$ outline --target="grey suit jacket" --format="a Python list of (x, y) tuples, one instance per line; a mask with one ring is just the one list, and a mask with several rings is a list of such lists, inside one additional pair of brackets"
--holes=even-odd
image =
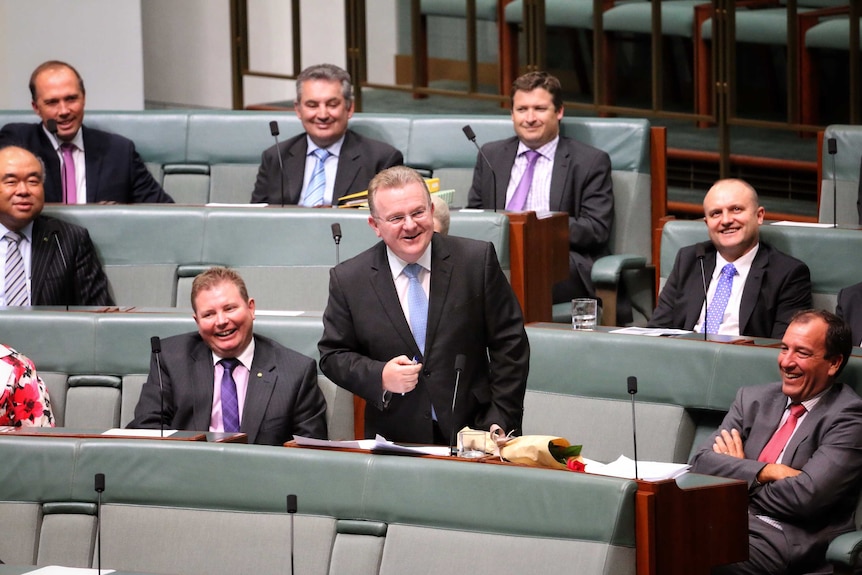
[[(740, 334), (744, 336), (782, 338), (794, 311), (810, 308), (812, 304), (810, 274), (807, 266), (799, 260), (785, 254), (761, 241), (743, 290), (739, 313)], [(703, 279), (699, 262), (696, 256), (696, 245), (682, 248), (677, 255), (672, 271), (660, 295), (658, 304), (648, 325), (654, 327), (685, 329), (692, 330), (699, 319), (704, 300)], [(716, 251), (712, 242), (706, 242), (703, 274), (709, 282), (716, 265)]]
[[(87, 203), (113, 202), (122, 203), (174, 203), (172, 199), (155, 180), (138, 154), (132, 141), (119, 135), (82, 126), (85, 157), (87, 193)], [(44, 186), (46, 202), (63, 202), (60, 161), (41, 123), (29, 124), (17, 123), (5, 125), (0, 133), (0, 146), (12, 144), (26, 148), (44, 161), (46, 169)]]
[(779, 521), (792, 551), (792, 556), (785, 558), (791, 566), (804, 564), (807, 568), (824, 562), (826, 546), (836, 535), (853, 530), (853, 516), (862, 482), (862, 400), (852, 389), (837, 383), (822, 396), (818, 403), (800, 424), (786, 448), (782, 463), (803, 471), (800, 475), (755, 487), (754, 478), (765, 465), (756, 459), (777, 428), (786, 403), (780, 382), (740, 389), (720, 429), (738, 429), (744, 442), (745, 458), (741, 459), (712, 452), (713, 434), (692, 459), (692, 471), (746, 481), (751, 488), (749, 501), (751, 515), (765, 515)]
[[(255, 335), (255, 349), (241, 421), (240, 431), (247, 434), (249, 443), (281, 445), (296, 435), (327, 439), (325, 414), (326, 404), (316, 380), (317, 372), (314, 360), (287, 348), (266, 337)], [(164, 391), (164, 411), (162, 413), (158, 369), (155, 359), (151, 363), (150, 372), (135, 410), (135, 418), (127, 427), (158, 429), (163, 421), (167, 429), (209, 431), (213, 402), (214, 369), (211, 351), (196, 332), (163, 339), (160, 359), (162, 384)]]
[(31, 305), (67, 305), (106, 306), (115, 305), (109, 291), (107, 279), (87, 230), (80, 226), (40, 214), (34, 221), (33, 227), (31, 261)]
[(859, 346), (862, 341), (862, 282), (845, 288), (840, 291), (837, 299), (836, 314), (844, 320), (851, 328), (853, 346)]
[[(487, 430), (493, 422), (520, 433), (529, 362), (529, 347), (520, 306), (499, 265), (493, 244), (451, 236), (433, 235), (428, 323), (425, 356), (420, 354), (402, 310), (389, 267), (386, 249), (382, 242), (331, 270), (329, 302), (323, 316), (324, 332), (319, 344), (321, 369), (333, 382), (366, 400), (365, 435), (372, 438), (377, 432), (392, 441), (433, 443), (432, 403), (442, 432), (447, 434), (466, 425)], [(382, 373), (385, 363), (401, 354), (418, 358), (423, 365), (417, 388), (403, 396), (394, 393), (387, 407), (382, 402)], [(466, 362), (459, 384), (454, 416), (452, 410), (455, 375), (454, 367), (457, 354), (465, 354)]]
[[(281, 155), (284, 168), (283, 180), (284, 186), (284, 204), (298, 204), (301, 196), (306, 160), (308, 150), (306, 133), (302, 133), (279, 144), (277, 152), (275, 144), (263, 152), (255, 186), (251, 198), (251, 203), (266, 203), (278, 205), (282, 203), (281, 187), (282, 183), (281, 170), (277, 154)], [(333, 192), (333, 204), (336, 204), (341, 197), (366, 190), (371, 179), (381, 170), (404, 163), (402, 153), (386, 143), (364, 137), (348, 129), (340, 152)]]
[[(569, 213), (570, 269), (578, 273), (585, 286), (593, 293), (591, 271), (594, 260), (609, 253), (608, 247), (613, 221), (613, 196), (610, 158), (606, 152), (561, 135), (556, 152), (550, 186), (549, 210)], [(477, 157), (472, 186), (469, 193), (468, 206), (472, 208), (489, 208), (505, 209), (506, 194), (519, 143), (517, 136), (508, 139), (487, 143), (482, 148), (493, 170), (493, 174), (481, 156)]]

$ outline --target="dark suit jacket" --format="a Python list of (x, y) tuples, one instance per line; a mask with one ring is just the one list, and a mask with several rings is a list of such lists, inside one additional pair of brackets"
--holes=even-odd
[[(465, 425), (487, 430), (493, 422), (520, 433), (529, 363), (529, 348), (519, 304), (501, 269), (492, 243), (435, 234), (432, 243), (431, 281), (425, 357), (420, 354), (398, 300), (383, 242), (331, 269), (329, 302), (323, 316), (324, 332), (319, 344), (321, 370), (334, 382), (366, 400), (365, 423), (366, 438), (378, 433), (393, 441), (433, 443), (431, 408), (432, 402), (444, 435)], [(416, 389), (403, 396), (394, 393), (388, 407), (382, 401), (382, 373), (385, 362), (401, 355), (420, 358), (423, 368)], [(454, 418), (452, 413), (455, 357), (463, 353), (467, 360), (460, 380)]]
[(845, 288), (840, 291), (838, 295), (837, 304), (835, 312), (840, 317), (851, 327), (852, 335), (852, 341), (854, 346), (859, 346), (862, 341), (862, 282)]
[[(287, 348), (266, 337), (255, 335), (255, 349), (241, 421), (240, 431), (247, 434), (249, 443), (279, 445), (291, 440), (293, 435), (327, 439), (324, 397), (317, 384), (317, 372), (314, 360)], [(135, 410), (135, 418), (127, 427), (159, 429), (162, 419), (166, 428), (199, 431), (209, 431), (213, 402), (214, 369), (211, 350), (197, 333), (187, 333), (162, 340), (162, 350), (160, 360), (165, 409), (162, 415), (159, 383), (155, 359), (151, 363), (150, 372)]]
[[(173, 203), (172, 199), (154, 179), (130, 140), (118, 135), (82, 126), (86, 171), (87, 203), (113, 202), (126, 204), (135, 203)], [(60, 161), (41, 124), (11, 123), (0, 129), (0, 146), (13, 144), (27, 149), (41, 158), (46, 165), (45, 202), (63, 202)]]
[[(786, 404), (786, 397), (781, 390), (781, 382), (740, 389), (720, 429), (738, 429), (744, 442), (745, 460), (712, 452), (713, 434), (692, 459), (692, 471), (746, 481), (751, 488), (749, 500), (751, 515), (765, 515), (781, 522), (790, 552), (788, 573), (806, 572), (824, 562), (826, 546), (836, 535), (853, 530), (853, 517), (862, 480), (862, 399), (848, 387), (837, 384), (823, 395), (818, 403), (802, 422), (787, 447), (782, 462), (802, 472), (799, 476), (756, 486), (753, 480), (765, 464), (755, 460), (776, 430)], [(778, 529), (772, 529), (775, 535), (780, 536)]]
[[(810, 273), (804, 263), (775, 249), (761, 241), (743, 289), (739, 312), (740, 335), (756, 337), (782, 338), (794, 311), (812, 307)], [(696, 245), (691, 245), (681, 249), (677, 255), (672, 271), (660, 295), (658, 304), (648, 325), (654, 327), (685, 329), (693, 329), (700, 315), (704, 300), (704, 290), (700, 264), (696, 256)], [(705, 242), (704, 273), (709, 282), (716, 265), (716, 251), (712, 242)]]
[[(608, 153), (561, 135), (555, 156), (550, 188), (549, 207), (551, 211), (566, 212), (569, 216), (570, 270), (577, 273), (590, 295), (595, 295), (590, 273), (594, 260), (609, 253), (608, 247), (613, 221), (613, 197), (610, 159)], [(477, 157), (472, 186), (469, 193), (468, 206), (472, 208), (489, 208), (505, 209), (506, 194), (519, 143), (517, 136), (485, 144), (482, 148), (493, 170), (493, 174), (481, 156)]]
[[(337, 172), (333, 192), (333, 204), (336, 204), (341, 197), (366, 190), (371, 179), (379, 172), (390, 167), (403, 164), (403, 157), (401, 152), (386, 143), (364, 137), (355, 132), (347, 130), (338, 160)], [(284, 168), (284, 204), (298, 204), (301, 196), (308, 147), (306, 132), (278, 144), (278, 151), (281, 155)], [(282, 204), (280, 167), (275, 144), (263, 152), (255, 186), (251, 198), (252, 203), (266, 203), (278, 205)]]
[(34, 220), (31, 259), (31, 305), (68, 305), (109, 306), (114, 304), (108, 288), (108, 283), (87, 230), (83, 227), (50, 217), (40, 215)]

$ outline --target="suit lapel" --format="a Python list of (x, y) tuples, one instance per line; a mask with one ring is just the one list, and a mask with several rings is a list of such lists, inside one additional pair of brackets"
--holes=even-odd
[(50, 221), (40, 216), (35, 219), (32, 231), (31, 276), (31, 305), (38, 305), (42, 302), (51, 300), (47, 295), (42, 293), (47, 285), (46, 279), (52, 256), (50, 232)]
[(761, 242), (751, 266), (742, 294), (739, 311), (739, 327), (740, 333), (745, 333), (747, 325), (753, 313), (761, 288), (766, 271), (766, 265), (768, 261), (768, 248)]
[(494, 198), (497, 209), (505, 209), (506, 205), (506, 196), (511, 176), (511, 172), (516, 158), (519, 140), (516, 136), (507, 141), (501, 152), (503, 161), (499, 162), (491, 162), (495, 166), (494, 171), (494, 175), (496, 187), (496, 192)]
[(716, 266), (716, 252), (714, 247), (710, 242), (706, 249), (706, 255), (704, 259), (704, 268), (702, 277), (699, 269), (700, 265), (696, 258), (694, 259), (695, 273), (691, 273), (692, 282), (688, 287), (689, 293), (693, 294), (688, 300), (688, 304), (686, 310), (686, 320), (685, 325), (693, 329), (700, 317), (704, 304), (705, 299), (703, 285), (703, 277), (707, 281), (706, 288), (708, 289), (712, 280), (712, 276)]
[(763, 425), (757, 426), (758, 432), (753, 434), (745, 443), (750, 450), (748, 456), (753, 459), (757, 459), (763, 449), (777, 430), (784, 411), (787, 404), (787, 398), (781, 393), (771, 393), (768, 398), (764, 400), (762, 411), (757, 414), (757, 419), (763, 422)]
[(100, 201), (99, 194), (99, 183), (102, 159), (106, 154), (102, 147), (100, 142), (90, 136), (89, 130), (82, 126), (82, 134), (84, 146), (87, 203), (96, 203)]
[(46, 202), (62, 202), (62, 194), (61, 169), (59, 157), (50, 140), (44, 132), (41, 124), (36, 124), (41, 158), (44, 161), (46, 173), (44, 186)]
[(829, 391), (824, 394), (801, 423), (789, 442), (787, 444), (782, 462), (796, 469), (801, 469), (804, 464), (809, 460), (810, 454), (807, 450), (803, 450), (801, 461), (796, 461), (797, 453), (801, 445), (807, 441), (811, 435), (812, 431), (816, 428), (818, 420), (825, 411), (830, 410), (840, 390), (840, 386), (834, 385)]
[(443, 308), (446, 301), (451, 280), (453, 267), (445, 241), (439, 234), (434, 234), (432, 242), (432, 268), (430, 288), (429, 307), (426, 336), (426, 353), (432, 349), (435, 334), (442, 317)]
[[(563, 208), (562, 204), (565, 190), (564, 189), (571, 158), (569, 149), (564, 140), (560, 137), (553, 162), (552, 175), (550, 186), (549, 201), (549, 209), (552, 211), (568, 212), (568, 209)], [(579, 211), (580, 202), (578, 197), (574, 197), (572, 205)], [(574, 190), (574, 194), (579, 194), (580, 190)], [(575, 213), (572, 217), (578, 217), (579, 213)]]
[(356, 140), (352, 133), (348, 130), (345, 135), (344, 141), (342, 145), (338, 160), (335, 182), (334, 181), (332, 203), (337, 204), (340, 198), (347, 195), (360, 170), (361, 166), (358, 161), (361, 151), (356, 144)]
[(212, 416), (213, 400), (214, 370), (212, 359), (212, 352), (201, 340), (192, 355), (193, 393), (193, 428), (209, 430)]
[(270, 347), (259, 339), (255, 337), (255, 352), (249, 375), (240, 431), (247, 434), (249, 443), (254, 443), (257, 437), (268, 405), (277, 381), (278, 377), (274, 355)]
[(296, 138), (294, 142), (287, 146), (286, 157), (284, 162), (286, 194), (285, 203), (298, 204), (301, 196), (306, 161), (307, 149), (307, 136), (304, 134)]
[[(403, 312), (395, 287), (388, 261), (385, 244), (381, 241), (377, 247), (369, 279), (382, 308), (395, 330), (405, 343), (413, 350), (415, 355), (419, 356), (419, 350)], [(426, 348), (428, 348), (428, 339), (426, 333)]]

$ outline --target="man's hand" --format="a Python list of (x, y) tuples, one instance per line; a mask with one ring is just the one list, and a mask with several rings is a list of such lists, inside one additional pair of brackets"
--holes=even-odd
[(792, 477), (799, 475), (801, 471), (782, 464), (766, 464), (757, 475), (757, 481), (764, 484), (770, 482)]
[(745, 457), (743, 443), (740, 433), (736, 429), (732, 429), (729, 433), (727, 430), (721, 430), (720, 434), (715, 439), (713, 447), (713, 451), (720, 454), (724, 454), (741, 459)]
[(399, 393), (403, 394), (412, 391), (418, 383), (419, 374), (422, 368), (422, 364), (415, 363), (406, 356), (402, 355), (391, 360), (385, 364), (382, 374), (382, 385), (384, 390), (394, 393)]

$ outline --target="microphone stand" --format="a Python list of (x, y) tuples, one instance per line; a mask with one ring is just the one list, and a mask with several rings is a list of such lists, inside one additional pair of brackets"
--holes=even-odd
[(477, 149), (479, 154), (487, 165), (491, 175), (493, 191), (493, 209), (496, 214), (497, 210), (497, 195), (496, 176), (490, 162), (480, 146), (477, 143), (475, 134), (470, 125), (465, 125), (462, 130), (468, 140), (472, 142)]
[(836, 138), (828, 138), (827, 145), (828, 152), (831, 157), (833, 188), (833, 227), (838, 228), (837, 219), (837, 179), (835, 158), (837, 153), (837, 142)]
[(294, 516), (298, 509), (297, 502), (297, 497), (294, 493), (287, 495), (287, 511), (290, 516), (290, 571), (291, 575), (294, 575)]
[(634, 454), (635, 479), (638, 479), (638, 459), (637, 450), (636, 427), (635, 402), (635, 395), (637, 392), (637, 378), (634, 376), (629, 376), (627, 380), (628, 390), (631, 399), (632, 419), (633, 440)]

